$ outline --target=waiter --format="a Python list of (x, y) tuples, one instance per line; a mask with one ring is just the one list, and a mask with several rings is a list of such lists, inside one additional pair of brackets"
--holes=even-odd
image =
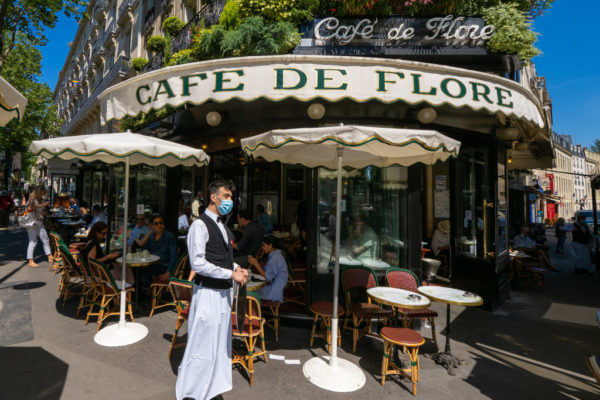
[(232, 368), (231, 364), (232, 344), (232, 285), (234, 280), (244, 286), (248, 277), (248, 272), (233, 262), (232, 232), (220, 220), (232, 211), (233, 205), (232, 197), (233, 185), (230, 181), (217, 180), (211, 183), (208, 188), (210, 202), (204, 213), (190, 227), (187, 240), (191, 268), (195, 272), (194, 287), (188, 321), (188, 343), (179, 369), (176, 387), (177, 400), (189, 399), (200, 400), (210, 399), (232, 389)]

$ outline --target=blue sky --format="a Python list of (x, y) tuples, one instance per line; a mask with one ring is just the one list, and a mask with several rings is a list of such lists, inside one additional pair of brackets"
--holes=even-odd
[[(546, 78), (553, 105), (554, 130), (559, 133), (572, 135), (575, 142), (584, 145), (591, 145), (595, 139), (600, 139), (600, 57), (598, 53), (597, 28), (595, 20), (600, 13), (600, 0), (555, 0), (553, 7), (535, 20), (535, 29), (540, 35), (537, 46), (544, 53), (534, 59), (538, 73)], [(76, 22), (61, 15), (55, 29), (48, 33), (49, 43), (42, 49), (43, 57), (43, 79), (53, 90), (69, 50), (68, 43), (73, 40), (77, 27)]]

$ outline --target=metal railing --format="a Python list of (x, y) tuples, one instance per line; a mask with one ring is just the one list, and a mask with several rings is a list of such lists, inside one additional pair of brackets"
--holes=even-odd
[[(218, 23), (220, 15), (225, 5), (226, 0), (214, 0), (206, 5), (172, 38), (171, 47), (171, 53), (173, 54), (189, 47), (192, 43), (194, 33), (192, 28), (200, 26), (203, 21), (205, 29), (206, 28)], [(151, 58), (146, 66), (140, 71), (143, 73), (149, 72), (164, 67), (164, 50), (156, 54)]]
[(146, 32), (150, 29), (149, 28), (153, 26), (155, 19), (156, 21), (155, 9), (153, 6), (146, 14), (144, 21), (143, 31)]
[(117, 21), (121, 21), (122, 16), (125, 15), (127, 8), (132, 8), (136, 4), (138, 0), (123, 0), (123, 1), (119, 7), (117, 14)]
[(63, 123), (62, 128), (63, 133), (65, 133), (75, 125), (83, 114), (85, 114), (100, 93), (110, 86), (111, 84), (117, 76), (123, 76), (130, 70), (130, 57), (120, 56), (119, 58), (106, 74), (92, 90), (88, 97), (79, 104), (76, 112), (68, 122)]

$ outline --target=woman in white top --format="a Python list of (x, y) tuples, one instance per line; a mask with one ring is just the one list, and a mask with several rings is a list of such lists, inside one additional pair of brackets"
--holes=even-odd
[(35, 222), (32, 227), (27, 228), (29, 240), (27, 251), (28, 265), (34, 269), (40, 266), (34, 262), (33, 256), (34, 250), (37, 244), (38, 237), (42, 240), (43, 248), (50, 264), (53, 260), (48, 235), (45, 229), (43, 222), (44, 217), (43, 213), (43, 209), (49, 205), (49, 201), (45, 200), (46, 188), (38, 185), (30, 195), (27, 210), (35, 216)]

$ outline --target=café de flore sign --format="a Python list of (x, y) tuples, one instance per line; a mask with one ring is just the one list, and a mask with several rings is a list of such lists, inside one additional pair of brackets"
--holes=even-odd
[(375, 58), (283, 55), (276, 56), (233, 58), (199, 62), (169, 67), (143, 74), (113, 86), (99, 95), (101, 106), (101, 121), (103, 125), (109, 120), (132, 116), (169, 105), (175, 107), (185, 104), (202, 104), (208, 101), (223, 103), (235, 99), (249, 102), (258, 99), (277, 101), (292, 98), (307, 102), (320, 98), (332, 102), (349, 99), (359, 102), (376, 101), (389, 104), (400, 102), (411, 104), (449, 105), (457, 108), (468, 107), (473, 110), (484, 110), (525, 119), (540, 127), (544, 126), (538, 102), (529, 90), (515, 82), (490, 74), (433, 64)]
[(479, 17), (448, 16), (424, 19), (395, 16), (383, 18), (341, 19), (331, 17), (315, 19), (300, 27), (303, 34), (301, 44), (294, 50), (295, 54), (320, 54), (351, 55), (359, 53), (363, 55), (421, 55), (487, 55), (486, 43), (495, 34), (495, 26), (485, 24), (484, 19)]

